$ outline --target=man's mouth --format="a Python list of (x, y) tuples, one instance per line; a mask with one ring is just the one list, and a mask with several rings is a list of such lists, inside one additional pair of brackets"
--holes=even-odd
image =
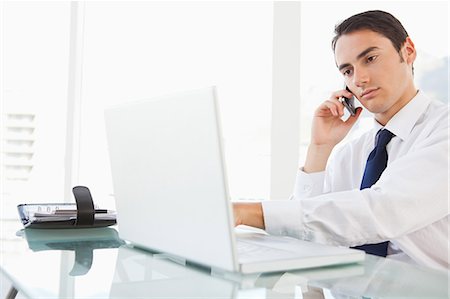
[(378, 88), (368, 88), (364, 90), (363, 90), (361, 94), (361, 98), (364, 99), (368, 99), (374, 96), (375, 96), (376, 92), (380, 89)]

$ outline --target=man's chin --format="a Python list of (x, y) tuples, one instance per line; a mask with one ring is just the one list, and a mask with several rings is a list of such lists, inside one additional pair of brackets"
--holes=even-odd
[(382, 106), (383, 105), (378, 105), (373, 101), (371, 102), (367, 102), (363, 104), (362, 104), (365, 109), (370, 112), (374, 114), (382, 114), (386, 111), (386, 107)]

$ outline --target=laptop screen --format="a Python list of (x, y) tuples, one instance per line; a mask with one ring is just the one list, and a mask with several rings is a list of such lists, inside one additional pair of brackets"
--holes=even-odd
[(208, 88), (124, 104), (107, 109), (105, 115), (108, 142), (120, 237), (141, 247), (170, 253), (204, 265), (213, 266), (232, 271), (237, 267), (234, 250), (233, 219), (228, 195), (221, 142), (221, 137), (215, 88)]

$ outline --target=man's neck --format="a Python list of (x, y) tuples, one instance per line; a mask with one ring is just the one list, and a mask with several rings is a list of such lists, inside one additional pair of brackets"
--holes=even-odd
[(375, 120), (383, 126), (385, 126), (394, 115), (396, 114), (405, 106), (417, 95), (418, 91), (413, 84), (408, 90), (407, 92), (402, 95), (401, 99), (400, 99), (387, 111), (383, 113), (375, 114)]

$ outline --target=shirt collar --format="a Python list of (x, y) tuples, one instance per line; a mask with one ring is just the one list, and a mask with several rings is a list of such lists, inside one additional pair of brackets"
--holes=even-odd
[[(412, 100), (408, 103), (390, 119), (384, 128), (388, 130), (393, 133), (403, 141), (407, 139), (413, 128), (432, 100), (426, 96), (422, 91), (419, 91)], [(383, 127), (375, 120), (374, 120), (375, 125), (374, 126), (377, 131)]]

